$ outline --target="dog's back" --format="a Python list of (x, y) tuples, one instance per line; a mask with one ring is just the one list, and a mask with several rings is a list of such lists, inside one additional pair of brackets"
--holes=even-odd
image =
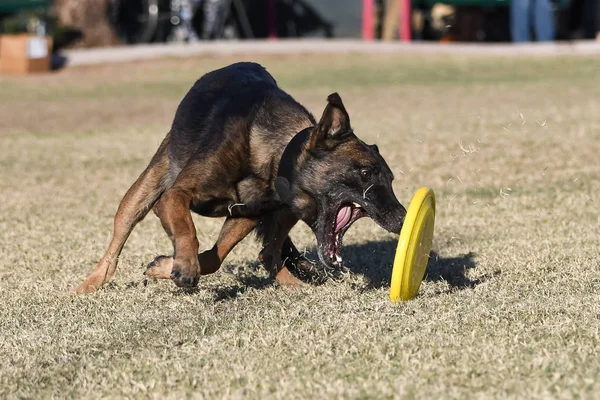
[(207, 73), (196, 82), (179, 105), (171, 128), (169, 148), (169, 158), (171, 162), (171, 173), (174, 178), (192, 158), (203, 157), (226, 151), (240, 155), (240, 151), (231, 151), (235, 148), (248, 155), (248, 159), (231, 161), (235, 164), (244, 164), (267, 179), (262, 170), (271, 162), (270, 154), (277, 154), (300, 129), (315, 124), (314, 118), (306, 109), (278, 87), (274, 78), (259, 63), (241, 62)]

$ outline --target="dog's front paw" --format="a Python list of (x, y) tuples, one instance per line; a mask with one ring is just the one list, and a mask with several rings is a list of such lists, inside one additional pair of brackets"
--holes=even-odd
[(327, 280), (328, 276), (323, 271), (318, 268), (316, 264), (312, 262), (308, 259), (303, 256), (295, 258), (286, 260), (285, 264), (288, 268), (290, 272), (305, 282), (309, 282), (313, 284), (322, 284)]
[(180, 287), (196, 287), (199, 281), (200, 271), (199, 265), (197, 259), (193, 261), (183, 260), (179, 260), (176, 258), (173, 262), (173, 267), (171, 272), (170, 277), (175, 284)]

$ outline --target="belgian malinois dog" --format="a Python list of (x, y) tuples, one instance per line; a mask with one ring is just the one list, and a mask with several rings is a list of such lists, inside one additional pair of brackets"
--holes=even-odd
[[(146, 275), (153, 278), (171, 278), (178, 287), (197, 286), (200, 276), (216, 272), (231, 249), (254, 229), (264, 244), (259, 259), (274, 279), (281, 285), (297, 285), (302, 282), (289, 271), (305, 269), (307, 261), (294, 246), (287, 233), (301, 219), (317, 235), (319, 260), (327, 267), (338, 270), (343, 265), (340, 253), (343, 235), (357, 218), (368, 216), (385, 229), (396, 234), (400, 231), (406, 212), (395, 196), (392, 187), (393, 174), (375, 145), (367, 145), (356, 136), (351, 127), (349, 116), (338, 93), (331, 94), (319, 123), (306, 109), (278, 87), (276, 81), (262, 66), (252, 63), (237, 63), (205, 75), (195, 83), (179, 105), (171, 128), (148, 166), (122, 199), (115, 217), (113, 237), (106, 252), (94, 270), (74, 291), (81, 293), (93, 292), (114, 276), (120, 252), (135, 225), (153, 208), (174, 247), (174, 256), (158, 256), (147, 266)], [(198, 254), (199, 244), (190, 211), (209, 217), (227, 217), (213, 249)]]

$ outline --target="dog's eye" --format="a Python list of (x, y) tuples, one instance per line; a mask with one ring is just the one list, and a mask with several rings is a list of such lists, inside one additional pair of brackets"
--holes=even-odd
[(366, 181), (370, 179), (372, 174), (371, 170), (367, 168), (362, 168), (360, 171), (361, 178)]

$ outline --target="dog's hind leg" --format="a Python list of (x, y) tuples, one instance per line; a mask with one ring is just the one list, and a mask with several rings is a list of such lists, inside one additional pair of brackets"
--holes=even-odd
[(145, 170), (127, 192), (121, 201), (115, 216), (113, 236), (106, 252), (95, 268), (83, 282), (76, 287), (73, 291), (77, 293), (90, 293), (97, 289), (111, 279), (115, 272), (120, 254), (126, 241), (136, 224), (143, 219), (165, 190), (167, 185), (169, 165), (167, 150), (170, 135), (166, 135), (158, 150)]
[[(220, 267), (225, 258), (233, 248), (253, 230), (258, 225), (258, 220), (249, 218), (227, 218), (224, 223), (218, 238), (213, 248), (197, 255), (200, 267), (200, 275), (206, 275), (216, 272)], [(157, 279), (170, 279), (173, 266), (173, 256), (158, 256), (149, 264), (145, 272), (146, 276)], [(159, 201), (156, 208), (157, 215), (161, 218), (161, 202)], [(166, 228), (168, 236), (172, 237), (172, 234)]]

